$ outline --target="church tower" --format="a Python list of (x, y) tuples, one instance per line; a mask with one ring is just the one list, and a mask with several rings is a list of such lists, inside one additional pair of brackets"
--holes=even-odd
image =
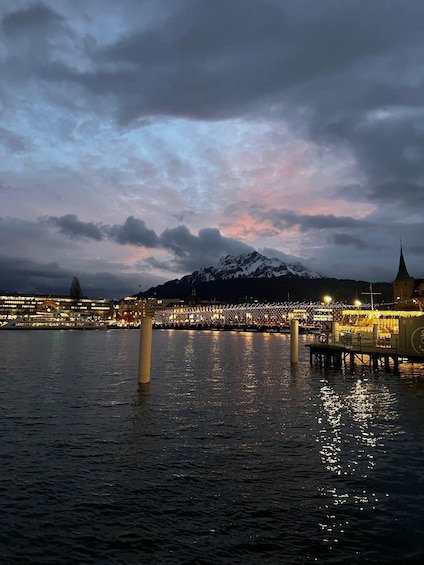
[(398, 273), (393, 283), (394, 301), (394, 308), (397, 310), (406, 310), (414, 306), (412, 300), (415, 284), (414, 279), (410, 276), (407, 270), (403, 254), (402, 245), (400, 246), (400, 256)]

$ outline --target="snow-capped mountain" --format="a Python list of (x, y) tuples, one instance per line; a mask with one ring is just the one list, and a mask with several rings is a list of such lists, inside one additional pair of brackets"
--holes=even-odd
[(316, 273), (309, 271), (306, 267), (299, 263), (288, 264), (276, 258), (268, 258), (255, 251), (250, 253), (237, 256), (228, 255), (220, 260), (216, 267), (210, 267), (202, 268), (189, 275), (184, 276), (179, 282), (191, 285), (207, 282), (240, 278), (271, 278), (284, 276), (290, 278), (318, 279), (322, 277)]

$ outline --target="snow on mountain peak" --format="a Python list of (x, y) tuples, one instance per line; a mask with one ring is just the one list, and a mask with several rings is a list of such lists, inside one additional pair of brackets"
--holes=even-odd
[(304, 266), (299, 263), (288, 264), (276, 258), (268, 258), (255, 251), (237, 256), (228, 255), (220, 259), (216, 267), (210, 267), (202, 268), (180, 279), (190, 284), (220, 280), (226, 280), (238, 278), (268, 278), (284, 276), (291, 278), (306, 278), (310, 279), (321, 278), (318, 274), (310, 271)]

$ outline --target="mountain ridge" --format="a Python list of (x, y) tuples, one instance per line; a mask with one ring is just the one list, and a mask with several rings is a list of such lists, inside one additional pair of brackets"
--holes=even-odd
[(220, 259), (216, 267), (204, 267), (188, 275), (183, 276), (179, 281), (185, 284), (196, 284), (221, 280), (227, 280), (239, 278), (271, 278), (281, 276), (300, 278), (321, 278), (320, 275), (307, 269), (305, 266), (298, 262), (294, 263), (287, 263), (277, 258), (269, 258), (256, 251), (236, 256), (232, 255), (227, 255)]
[[(180, 299), (193, 302), (208, 301), (218, 301), (228, 303), (237, 303), (255, 300), (264, 301), (321, 301), (327, 293), (336, 301), (351, 303), (356, 299), (366, 302), (367, 298), (361, 296), (369, 291), (369, 281), (360, 281), (349, 279), (326, 278), (305, 268), (301, 263), (288, 264), (278, 259), (270, 259), (256, 252), (235, 257), (230, 255), (221, 258), (216, 267), (208, 267), (200, 269), (179, 279), (173, 279), (137, 295), (147, 298), (159, 298)], [(381, 303), (393, 302), (393, 287), (390, 282), (373, 283), (374, 292), (380, 292), (379, 298)]]

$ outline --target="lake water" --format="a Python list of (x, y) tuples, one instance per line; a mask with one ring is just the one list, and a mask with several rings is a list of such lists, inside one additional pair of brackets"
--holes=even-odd
[(0, 332), (0, 496), (0, 563), (5, 564), (168, 564), (423, 563), (424, 555), (424, 369), (402, 365), (400, 375), (377, 373), (358, 367), (355, 373), (325, 372), (309, 366), (308, 336), (301, 336), (299, 365), (291, 369), (289, 336), (271, 334), (161, 330), (153, 332), (152, 377), (150, 385), (139, 390), (137, 380), (139, 331), (113, 330), (86, 332), (44, 331)]

